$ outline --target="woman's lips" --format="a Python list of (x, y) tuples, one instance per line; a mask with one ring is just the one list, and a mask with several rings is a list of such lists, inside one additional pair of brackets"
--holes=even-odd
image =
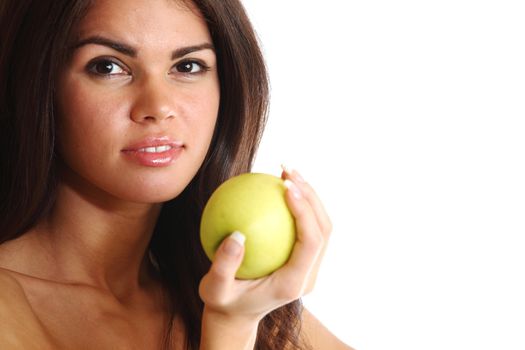
[(172, 141), (167, 137), (153, 137), (144, 139), (126, 148), (122, 151), (127, 158), (141, 165), (151, 167), (163, 167), (168, 166), (174, 162), (181, 154), (184, 148), (183, 142), (177, 141)]

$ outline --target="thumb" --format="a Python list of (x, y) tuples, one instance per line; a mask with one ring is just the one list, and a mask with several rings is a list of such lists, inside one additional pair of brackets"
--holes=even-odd
[(215, 254), (211, 268), (207, 276), (209, 280), (208, 283), (215, 288), (222, 289), (227, 287), (235, 278), (235, 274), (242, 262), (244, 254), (244, 247), (245, 237), (242, 233), (235, 231), (222, 242)]

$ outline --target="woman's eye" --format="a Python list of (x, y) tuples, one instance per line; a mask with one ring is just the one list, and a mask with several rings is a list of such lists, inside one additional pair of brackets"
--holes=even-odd
[(204, 72), (205, 71), (209, 68), (202, 63), (195, 61), (185, 61), (176, 65), (175, 68), (177, 72), (187, 74), (195, 74)]
[(127, 72), (117, 63), (107, 59), (95, 61), (88, 65), (88, 71), (97, 75), (106, 76), (116, 75), (120, 75)]

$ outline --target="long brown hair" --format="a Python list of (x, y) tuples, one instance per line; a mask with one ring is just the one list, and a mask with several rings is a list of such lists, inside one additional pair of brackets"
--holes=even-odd
[[(198, 349), (200, 337), (203, 303), (197, 294), (200, 281), (211, 265), (199, 243), (199, 223), (202, 210), (211, 193), (225, 180), (235, 175), (250, 171), (266, 121), (269, 93), (267, 73), (254, 31), (242, 5), (238, 0), (182, 0), (195, 6), (206, 21), (216, 50), (221, 96), (216, 128), (209, 151), (199, 171), (181, 194), (163, 205), (149, 248), (163, 281), (169, 292), (171, 303), (169, 331), (175, 317), (179, 317), (186, 328), (186, 349)], [(46, 215), (53, 206), (58, 181), (55, 150), (55, 87), (59, 69), (67, 60), (67, 48), (76, 24), (84, 15), (93, 1), (83, 0), (3, 0), (0, 8), (0, 244), (24, 234)], [(301, 349), (305, 348), (299, 336), (302, 306), (299, 300), (271, 312), (259, 324), (256, 349)], [(168, 331), (164, 346), (169, 347), (171, 341)]]

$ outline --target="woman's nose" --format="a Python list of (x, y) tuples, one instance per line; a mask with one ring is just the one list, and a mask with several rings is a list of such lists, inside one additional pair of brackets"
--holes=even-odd
[(176, 104), (176, 97), (173, 90), (173, 86), (169, 86), (169, 83), (157, 81), (155, 82), (151, 81), (137, 88), (138, 90), (131, 112), (131, 119), (138, 123), (151, 122), (162, 122), (164, 119), (173, 118), (177, 115)]

